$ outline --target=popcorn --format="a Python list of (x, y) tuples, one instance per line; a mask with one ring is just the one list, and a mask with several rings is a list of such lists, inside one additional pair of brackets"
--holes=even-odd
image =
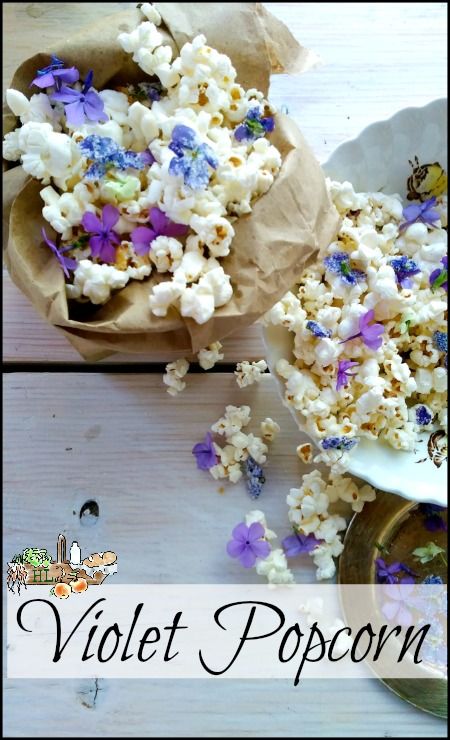
[(73, 285), (67, 285), (66, 290), (69, 298), (78, 298), (82, 296), (89, 298), (92, 303), (96, 305), (100, 305), (106, 303), (109, 299), (112, 291), (122, 288), (128, 283), (130, 275), (125, 271), (121, 271), (110, 265), (104, 264), (96, 264), (87, 259), (79, 260), (78, 265), (74, 272), (74, 276)]
[(266, 371), (268, 366), (265, 360), (251, 362), (243, 361), (237, 364), (235, 374), (237, 383), (240, 388), (246, 387), (256, 382), (259, 383), (262, 377)]
[(224, 354), (221, 353), (222, 348), (222, 344), (218, 341), (213, 343), (207, 347), (200, 350), (198, 354), (198, 360), (200, 365), (204, 370), (208, 370), (212, 368), (218, 361), (224, 359)]
[[(236, 71), (228, 57), (209, 46), (201, 34), (182, 46), (176, 57), (158, 27), (162, 19), (156, 7), (144, 2), (140, 7), (143, 20), (133, 30), (118, 34), (118, 43), (151, 79), (147, 81), (88, 93), (98, 108), (91, 117), (83, 106), (78, 126), (68, 104), (42, 92), (28, 97), (16, 89), (7, 90), (7, 104), (23, 125), (4, 137), (3, 156), (10, 161), (21, 160), (24, 171), (42, 181), (43, 215), (61, 237), (57, 244), (74, 259), (90, 259), (94, 265), (109, 261), (105, 267), (111, 268), (115, 249), (121, 262), (125, 259), (116, 242), (116, 234), (134, 246), (144, 262), (128, 264), (118, 279), (110, 269), (96, 270), (85, 280), (85, 266), (79, 271), (77, 281), (68, 276), (67, 295), (73, 300), (105, 302), (113, 289), (131, 279), (143, 280), (153, 269), (164, 278), (151, 286), (148, 309), (157, 317), (166, 317), (172, 308), (199, 324), (207, 323), (217, 309), (231, 302), (234, 290), (220, 260), (230, 254), (235, 233), (233, 223), (237, 216), (251, 212), (255, 200), (269, 189), (281, 166), (281, 153), (263, 136), (247, 143), (234, 136), (237, 123), (243, 125), (250, 110), (261, 112), (271, 132), (273, 109), (260, 91), (243, 89), (236, 81)], [(99, 251), (97, 236), (87, 238), (81, 227), (86, 212), (99, 216), (106, 204), (117, 209), (119, 215), (110, 234), (112, 241)], [(82, 91), (83, 82), (71, 82), (67, 82), (76, 98)], [(86, 138), (91, 137), (92, 148), (86, 148)], [(216, 361), (205, 356), (205, 364)], [(72, 241), (78, 242), (76, 250), (72, 250)]]
[(180, 392), (185, 389), (187, 383), (182, 380), (187, 373), (189, 368), (189, 363), (184, 357), (173, 362), (166, 364), (165, 373), (163, 376), (163, 383), (168, 386), (167, 391), (170, 395), (175, 396)]
[(211, 427), (212, 431), (224, 436), (227, 438), (238, 432), (249, 424), (251, 410), (249, 406), (243, 406), (237, 407), (232, 405), (228, 405), (225, 410), (225, 415), (221, 418)]
[(289, 584), (294, 582), (294, 577), (292, 571), (289, 569), (286, 556), (281, 548), (276, 548), (270, 552), (267, 558), (257, 560), (255, 567), (257, 574), (266, 577), (269, 584), (280, 585)]
[[(402, 231), (403, 205), (398, 195), (389, 196), (379, 193), (356, 193), (350, 183), (328, 182), (330, 193), (343, 219), (336, 239), (318, 255), (318, 260), (304, 270), (296, 290), (288, 292), (264, 317), (265, 325), (283, 326), (291, 333), (293, 360), (278, 360), (275, 370), (285, 382), (285, 402), (304, 417), (304, 429), (321, 448), (312, 461), (326, 463), (334, 475), (343, 474), (350, 464), (351, 451), (322, 445), (327, 438), (346, 439), (353, 444), (361, 437), (384, 441), (399, 450), (412, 450), (423, 426), (416, 413), (417, 408), (429, 409), (421, 414), (422, 421), (431, 414), (435, 423), (446, 424), (446, 387), (447, 377), (445, 351), (440, 351), (432, 337), (446, 335), (446, 288), (430, 284), (430, 275), (442, 271), (447, 237), (440, 224), (413, 223)], [(348, 484), (341, 497), (358, 510), (375, 495), (370, 487), (361, 492)], [(438, 197), (436, 207), (446, 223), (446, 197)], [(312, 450), (300, 446), (297, 453), (303, 462), (312, 460)], [(371, 322), (382, 323), (375, 330), (381, 339), (379, 346), (370, 336), (373, 326)], [(304, 527), (319, 528), (317, 517)], [(305, 517), (297, 512), (290, 514), (300, 521)]]
[(269, 417), (267, 417), (261, 422), (260, 427), (261, 435), (264, 440), (269, 442), (273, 441), (280, 431), (280, 427), (278, 423), (273, 420)]
[(305, 443), (298, 446), (296, 449), (297, 454), (301, 461), (306, 464), (311, 464), (313, 457), (312, 445), (309, 443)]

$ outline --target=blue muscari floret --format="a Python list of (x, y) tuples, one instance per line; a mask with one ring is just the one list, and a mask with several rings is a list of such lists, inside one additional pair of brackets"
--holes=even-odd
[(412, 283), (409, 277), (419, 274), (421, 271), (418, 265), (414, 260), (403, 255), (394, 258), (389, 262), (395, 272), (397, 281), (401, 287), (411, 287)]
[(322, 440), (321, 445), (324, 450), (332, 449), (336, 449), (345, 451), (349, 451), (358, 444), (358, 439), (351, 439), (344, 435), (339, 437), (337, 436), (333, 437), (329, 437)]
[(427, 575), (423, 581), (423, 584), (432, 585), (443, 584), (443, 580), (440, 576), (432, 575)]
[(306, 328), (315, 336), (321, 338), (326, 338), (331, 337), (332, 332), (314, 321), (310, 320), (306, 324)]
[(101, 179), (110, 167), (114, 167), (121, 170), (132, 168), (139, 170), (143, 169), (145, 165), (143, 160), (139, 153), (127, 150), (119, 146), (111, 137), (104, 137), (93, 134), (85, 138), (78, 146), (84, 155), (93, 162), (85, 173), (86, 179)]
[(324, 258), (324, 263), (327, 269), (331, 272), (340, 275), (343, 282), (353, 286), (358, 282), (365, 279), (366, 277), (365, 273), (360, 270), (350, 268), (350, 259), (348, 254), (344, 252), (336, 252)]
[(436, 331), (433, 335), (433, 343), (436, 348), (440, 351), (445, 353), (445, 359), (444, 364), (447, 369), (447, 363), (448, 341), (448, 336), (446, 332)]
[(256, 499), (260, 496), (265, 479), (262, 467), (250, 456), (249, 456), (244, 464), (244, 470), (247, 477), (246, 486), (251, 498)]
[(446, 332), (436, 331), (433, 335), (433, 342), (435, 347), (439, 350), (443, 352), (448, 352), (448, 336)]
[(432, 416), (427, 407), (422, 405), (416, 408), (416, 422), (418, 425), (425, 426), (431, 423), (432, 419)]

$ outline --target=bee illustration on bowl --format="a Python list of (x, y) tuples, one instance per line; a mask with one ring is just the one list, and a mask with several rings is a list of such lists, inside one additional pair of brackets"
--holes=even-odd
[(441, 165), (437, 162), (430, 164), (420, 164), (417, 156), (415, 156), (414, 161), (408, 160), (413, 170), (407, 181), (407, 196), (408, 200), (419, 200), (423, 202), (433, 197), (437, 197), (443, 194), (447, 189), (447, 175)]
[(433, 462), (435, 466), (439, 468), (443, 462), (447, 460), (447, 448), (448, 444), (447, 440), (447, 436), (443, 430), (438, 430), (430, 434), (427, 446), (429, 458)]

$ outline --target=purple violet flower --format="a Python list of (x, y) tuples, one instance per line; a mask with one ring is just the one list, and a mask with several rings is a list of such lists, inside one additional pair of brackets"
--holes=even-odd
[(234, 131), (234, 135), (237, 141), (254, 141), (273, 131), (275, 126), (274, 118), (271, 116), (263, 116), (258, 107), (256, 107), (249, 110), (245, 119)]
[(366, 346), (373, 350), (378, 350), (381, 346), (383, 341), (381, 336), (384, 332), (384, 328), (383, 324), (375, 323), (369, 326), (369, 324), (374, 318), (374, 310), (372, 309), (359, 318), (359, 331), (358, 333), (347, 338), (346, 340), (343, 340), (339, 343), (344, 343), (352, 340), (361, 337)]
[(260, 496), (265, 479), (262, 467), (249, 455), (249, 456), (243, 465), (244, 471), (247, 477), (246, 484), (247, 490), (251, 497), (251, 498), (256, 499)]
[[(92, 163), (85, 173), (85, 179), (101, 179), (112, 166), (120, 170), (125, 170), (129, 168), (140, 170), (144, 169), (146, 162), (146, 152), (140, 153), (125, 149), (117, 144), (112, 138), (92, 134), (83, 139), (78, 145), (81, 151)], [(148, 156), (152, 156), (149, 151)]]
[(137, 226), (131, 233), (131, 240), (136, 253), (140, 255), (145, 255), (149, 252), (152, 242), (159, 236), (176, 237), (186, 235), (189, 226), (172, 222), (158, 207), (154, 207), (149, 212), (149, 217), (152, 227), (144, 226)]
[(405, 256), (394, 257), (390, 262), (390, 264), (394, 270), (397, 282), (402, 288), (411, 288), (413, 284), (410, 278), (415, 275), (422, 273), (417, 263), (412, 259)]
[(192, 454), (196, 457), (197, 467), (201, 470), (208, 470), (216, 464), (218, 460), (218, 457), (215, 451), (212, 434), (208, 431), (203, 441), (195, 445), (192, 450)]
[(310, 552), (323, 542), (323, 540), (318, 540), (313, 533), (306, 535), (295, 533), (283, 539), (282, 546), (287, 557), (294, 557), (301, 554)]
[(358, 439), (351, 439), (344, 435), (339, 437), (338, 436), (325, 438), (321, 441), (321, 445), (324, 450), (335, 449), (345, 451), (349, 451), (358, 444)]
[(50, 87), (55, 87), (57, 91), (61, 88), (61, 83), (73, 84), (79, 80), (79, 72), (75, 67), (67, 68), (64, 67), (64, 62), (55, 55), (51, 55), (51, 62), (48, 66), (37, 71), (37, 77), (31, 82), (30, 87), (34, 85), (42, 89)]
[(327, 338), (331, 337), (332, 333), (329, 329), (327, 329), (315, 321), (309, 320), (306, 324), (306, 328), (315, 336), (319, 338)]
[(218, 165), (218, 160), (209, 144), (203, 143), (199, 140), (195, 131), (187, 126), (179, 124), (174, 127), (172, 134), (172, 139), (169, 147), (175, 154), (169, 164), (169, 173), (176, 176), (182, 175), (184, 180), (184, 184), (195, 190), (206, 188), (209, 182), (210, 176), (210, 168), (216, 169)]
[(234, 527), (232, 534), (233, 539), (228, 542), (226, 549), (229, 556), (233, 558), (239, 558), (239, 559), (244, 568), (251, 568), (255, 563), (257, 558), (263, 559), (267, 558), (271, 550), (269, 543), (263, 539), (265, 532), (264, 527), (258, 522), (252, 523), (249, 527), (243, 522)]
[(414, 223), (420, 222), (434, 227), (436, 221), (440, 219), (439, 211), (433, 209), (433, 207), (436, 203), (436, 197), (432, 197), (432, 198), (422, 203), (409, 205), (403, 209), (403, 216), (406, 220), (399, 227), (400, 232), (407, 228)]
[(419, 506), (419, 511), (425, 516), (424, 525), (429, 532), (443, 531), (447, 531), (447, 526), (444, 520), (440, 515), (439, 512), (445, 510), (445, 507), (433, 504), (420, 503)]
[(324, 264), (328, 270), (333, 273), (341, 276), (342, 281), (349, 285), (353, 286), (358, 282), (365, 279), (366, 277), (365, 273), (360, 270), (350, 268), (350, 258), (348, 254), (344, 252), (336, 252), (331, 255), (324, 258)]
[(104, 105), (103, 101), (96, 91), (92, 89), (93, 70), (90, 70), (87, 75), (81, 91), (75, 90), (64, 85), (60, 89), (60, 90), (52, 95), (52, 100), (61, 102), (65, 104), (65, 111), (67, 123), (74, 128), (81, 126), (85, 122), (85, 118), (93, 122), (110, 120), (104, 110)]
[(49, 246), (51, 250), (55, 255), (66, 277), (69, 278), (69, 270), (75, 270), (78, 263), (76, 259), (64, 256), (64, 253), (72, 249), (71, 245), (63, 249), (59, 249), (57, 245), (48, 238), (43, 227), (41, 232), (45, 243)]
[(389, 566), (382, 557), (375, 560), (377, 582), (382, 583), (393, 584), (398, 582), (398, 578), (396, 574), (403, 570), (402, 564), (399, 562), (395, 562)]
[(349, 368), (360, 365), (355, 361), (343, 360), (338, 362), (338, 366), (336, 388), (337, 392), (342, 388), (346, 387), (349, 383), (349, 377), (354, 376), (358, 373), (349, 372)]
[(433, 270), (429, 277), (429, 282), (432, 291), (436, 290), (437, 288), (442, 287), (447, 293), (448, 289), (448, 258), (446, 254), (441, 260), (442, 268), (437, 268)]
[(104, 262), (114, 263), (116, 258), (116, 251), (115, 247), (121, 242), (121, 238), (113, 229), (120, 216), (118, 209), (109, 204), (103, 207), (101, 220), (94, 214), (90, 212), (86, 212), (83, 216), (82, 221), (83, 229), (92, 235), (89, 240), (92, 258), (98, 257)]

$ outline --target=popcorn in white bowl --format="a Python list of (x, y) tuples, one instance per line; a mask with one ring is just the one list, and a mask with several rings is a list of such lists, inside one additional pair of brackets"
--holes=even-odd
[[(347, 470), (377, 486), (415, 500), (446, 505), (447, 301), (447, 210), (445, 162), (445, 101), (437, 101), (422, 109), (406, 109), (386, 123), (369, 127), (358, 139), (343, 145), (323, 168), (335, 178), (329, 181), (330, 193), (342, 219), (337, 237), (301, 274), (294, 289), (266, 314), (264, 331), (269, 367), (277, 379), (285, 402), (302, 428), (320, 449), (313, 461), (328, 463), (333, 474)], [(397, 135), (404, 141), (405, 131), (409, 135), (408, 150), (411, 166), (392, 155)], [(414, 159), (417, 151), (430, 152), (421, 164)], [(402, 189), (399, 173), (405, 172)]]

